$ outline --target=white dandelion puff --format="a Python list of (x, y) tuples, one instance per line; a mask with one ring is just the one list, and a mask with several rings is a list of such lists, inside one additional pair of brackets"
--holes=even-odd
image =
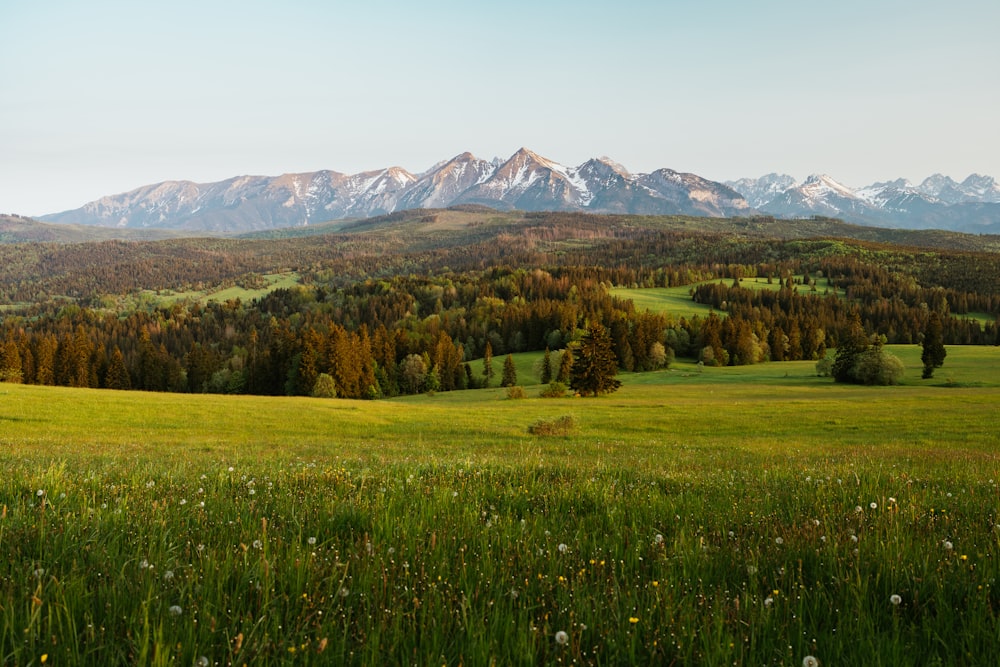
[(177, 605), (173, 605), (169, 607), (168, 611), (171, 616), (178, 616), (182, 614), (183, 610), (181, 606)]
[(811, 655), (807, 655), (802, 662), (803, 667), (819, 667), (819, 662), (817, 658)]
[(554, 637), (557, 644), (562, 645), (566, 645), (570, 639), (568, 635), (565, 631), (559, 630), (561, 631), (556, 632)]
[(890, 602), (893, 606), (897, 606), (901, 604), (902, 600), (901, 596), (897, 594), (892, 594), (889, 599)]

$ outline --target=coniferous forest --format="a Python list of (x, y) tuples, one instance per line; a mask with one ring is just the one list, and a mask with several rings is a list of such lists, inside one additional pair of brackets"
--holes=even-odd
[[(596, 324), (607, 330), (621, 371), (652, 371), (681, 356), (712, 365), (741, 365), (772, 361), (821, 360), (860, 324), (865, 334), (890, 344), (918, 344), (932, 317), (940, 320), (943, 345), (994, 345), (1000, 343), (1000, 253), (967, 249), (977, 237), (913, 233), (901, 243), (898, 234), (885, 230), (885, 239), (872, 238), (873, 231), (829, 221), (711, 220), (567, 214), (506, 214), (477, 210), (407, 212), (309, 233), (263, 238), (13, 244), (0, 247), (0, 378), (8, 382), (153, 391), (309, 395), (367, 398), (480, 387), (485, 381), (474, 359), (527, 351), (557, 351), (577, 345)], [(637, 309), (632, 301), (612, 295), (611, 288), (685, 287), (693, 302), (711, 307), (707, 314), (686, 317)], [(297, 275), (297, 283), (250, 298), (211, 299), (198, 295), (236, 286), (249, 290), (268, 284), (264, 276), (280, 272)], [(751, 289), (749, 282), (766, 282), (772, 289)]]

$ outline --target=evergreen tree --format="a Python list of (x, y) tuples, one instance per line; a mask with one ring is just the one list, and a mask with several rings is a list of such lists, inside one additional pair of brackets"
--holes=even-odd
[(20, 383), (22, 380), (22, 360), (16, 343), (9, 338), (0, 350), (0, 382)]
[(572, 369), (574, 361), (573, 354), (570, 348), (568, 347), (562, 351), (558, 372), (556, 377), (556, 381), (566, 384), (569, 383), (572, 373)]
[(855, 315), (848, 333), (838, 344), (836, 356), (831, 371), (835, 382), (852, 383), (857, 382), (855, 370), (861, 355), (869, 349), (870, 345), (859, 318)]
[(611, 393), (617, 390), (621, 384), (615, 377), (618, 371), (618, 361), (613, 352), (613, 342), (607, 329), (598, 323), (594, 323), (582, 338), (572, 369), (570, 387), (584, 396)]
[(491, 343), (487, 341), (485, 346), (483, 362), (483, 374), (485, 378), (485, 385), (488, 387), (494, 375), (494, 371), (492, 361), (493, 356)]
[(116, 346), (110, 360), (105, 377), (104, 386), (109, 389), (126, 390), (131, 389), (131, 382), (129, 372), (125, 364), (121, 350)]
[(512, 355), (509, 353), (505, 358), (502, 375), (501, 387), (511, 387), (517, 385), (517, 376), (516, 369)]
[(540, 380), (542, 384), (549, 384), (552, 380), (552, 369), (550, 348), (546, 347), (545, 350), (541, 369)]
[(931, 311), (923, 336), (921, 360), (923, 364), (922, 378), (927, 379), (932, 378), (935, 369), (942, 366), (947, 353), (943, 344), (943, 326), (940, 314), (936, 311)]

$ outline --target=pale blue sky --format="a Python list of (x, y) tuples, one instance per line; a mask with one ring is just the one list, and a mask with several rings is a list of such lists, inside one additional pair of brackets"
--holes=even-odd
[(823, 171), (852, 187), (902, 177), (917, 181), (937, 171), (961, 180), (974, 171), (1000, 177), (1000, 4), (994, 0), (890, 0), (819, 2), (804, 0), (603, 1), (511, 0), (502, 3), (449, 0), (283, 1), (1, 0), (0, 5), (0, 212), (36, 215), (75, 208), (91, 200), (162, 180), (214, 181), (241, 174), (276, 174), (327, 168), (348, 173), (397, 165), (415, 173), (466, 150), (482, 158), (507, 157), (523, 145), (571, 167), (605, 154), (637, 173), (665, 167), (722, 180), (780, 171), (800, 178)]

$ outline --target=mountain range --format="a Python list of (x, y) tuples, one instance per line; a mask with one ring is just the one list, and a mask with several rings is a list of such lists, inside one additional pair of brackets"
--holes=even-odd
[(665, 168), (635, 175), (610, 158), (595, 158), (570, 168), (522, 148), (507, 159), (485, 160), (465, 152), (416, 175), (397, 166), (350, 175), (328, 170), (277, 176), (240, 176), (213, 183), (166, 181), (100, 199), (73, 210), (42, 216), (41, 221), (134, 229), (167, 229), (182, 232), (237, 233), (314, 224), (332, 220), (371, 217), (409, 209), (444, 208), (459, 205), (480, 205), (502, 210), (547, 211), (580, 211), (596, 213), (722, 217), (747, 217), (763, 215), (790, 218), (825, 216), (868, 225), (921, 229), (935, 228), (978, 233), (1000, 233), (1000, 188), (992, 177), (974, 175), (959, 183), (938, 174), (915, 186), (901, 179), (853, 190), (826, 176), (812, 176), (798, 184), (791, 176), (777, 174), (722, 183)]
[(783, 218), (828, 216), (859, 224), (912, 229), (943, 229), (973, 233), (1000, 233), (1000, 187), (992, 177), (973, 174), (960, 183), (938, 173), (915, 185), (904, 179), (877, 183), (854, 190), (825, 175), (812, 175), (799, 184), (789, 175), (770, 174), (757, 179), (742, 179), (725, 183), (744, 196), (751, 208)]

